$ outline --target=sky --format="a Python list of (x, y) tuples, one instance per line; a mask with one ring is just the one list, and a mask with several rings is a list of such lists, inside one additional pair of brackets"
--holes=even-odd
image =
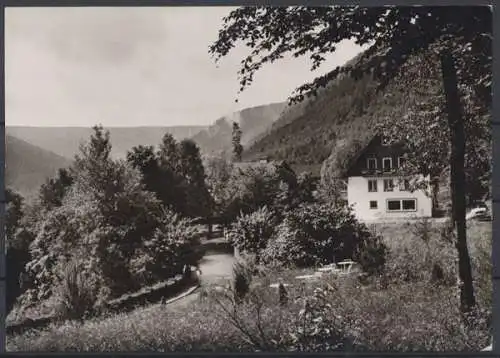
[(319, 70), (311, 72), (308, 58), (286, 59), (264, 67), (257, 73), (253, 85), (238, 96), (239, 102), (235, 103), (239, 86), (237, 76), (240, 62), (248, 51), (245, 47), (236, 47), (217, 67), (207, 50), (216, 39), (224, 17), (232, 10), (228, 7), (86, 8), (69, 7), (65, 8), (5, 8), (6, 125), (49, 126), (91, 126), (99, 123), (106, 127), (127, 126), (153, 126), (208, 125), (223, 116), (242, 109), (269, 103), (285, 101), (295, 88), (349, 60), (362, 50), (351, 42), (342, 43)]

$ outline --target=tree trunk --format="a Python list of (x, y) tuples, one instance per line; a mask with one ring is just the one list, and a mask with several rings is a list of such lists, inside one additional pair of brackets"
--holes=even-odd
[(432, 210), (432, 216), (435, 217), (441, 212), (440, 209), (440, 204), (438, 198), (440, 183), (439, 178), (435, 177), (431, 179), (431, 190)]
[(213, 220), (211, 216), (210, 215), (207, 219), (207, 225), (208, 229), (207, 234), (207, 239), (209, 239), (210, 240), (213, 236)]
[(451, 139), (450, 172), (450, 181), (452, 212), (452, 223), (455, 234), (455, 242), (458, 255), (458, 262), (460, 298), (461, 310), (463, 313), (470, 312), (475, 305), (475, 301), (470, 259), (466, 237), (466, 228), (465, 171), (465, 131), (458, 88), (457, 77), (453, 56), (448, 52), (444, 50), (441, 54), (441, 65), (448, 118)]

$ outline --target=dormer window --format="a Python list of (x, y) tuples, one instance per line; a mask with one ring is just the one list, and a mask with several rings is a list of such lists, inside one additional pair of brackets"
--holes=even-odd
[(372, 157), (368, 158), (367, 159), (367, 169), (372, 170), (377, 169), (377, 162), (376, 158)]
[(392, 158), (388, 157), (384, 157), (386, 158), (383, 158), (382, 165), (384, 170), (391, 170), (392, 168)]

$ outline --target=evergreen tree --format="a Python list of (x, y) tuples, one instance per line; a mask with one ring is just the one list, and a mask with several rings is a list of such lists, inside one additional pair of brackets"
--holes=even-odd
[(242, 157), (243, 147), (241, 143), (241, 141), (242, 133), (238, 123), (234, 122), (233, 121), (232, 128), (232, 139), (233, 153), (233, 157), (235, 161), (241, 161)]
[(191, 140), (187, 139), (180, 142), (179, 147), (179, 157), (180, 161), (179, 168), (179, 173), (184, 179), (186, 190), (187, 214), (191, 217), (200, 217), (207, 218), (210, 214), (211, 200), (205, 180), (206, 179), (205, 170), (202, 163), (201, 154), (198, 146)]

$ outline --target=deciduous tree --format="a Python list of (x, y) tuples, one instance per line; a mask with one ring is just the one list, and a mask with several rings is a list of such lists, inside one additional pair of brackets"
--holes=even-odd
[(74, 179), (73, 178), (70, 170), (63, 168), (59, 170), (57, 176), (54, 178), (48, 179), (47, 182), (40, 187), (39, 196), (40, 201), (43, 206), (49, 210), (54, 207), (62, 205), (62, 200), (68, 189), (72, 184)]

